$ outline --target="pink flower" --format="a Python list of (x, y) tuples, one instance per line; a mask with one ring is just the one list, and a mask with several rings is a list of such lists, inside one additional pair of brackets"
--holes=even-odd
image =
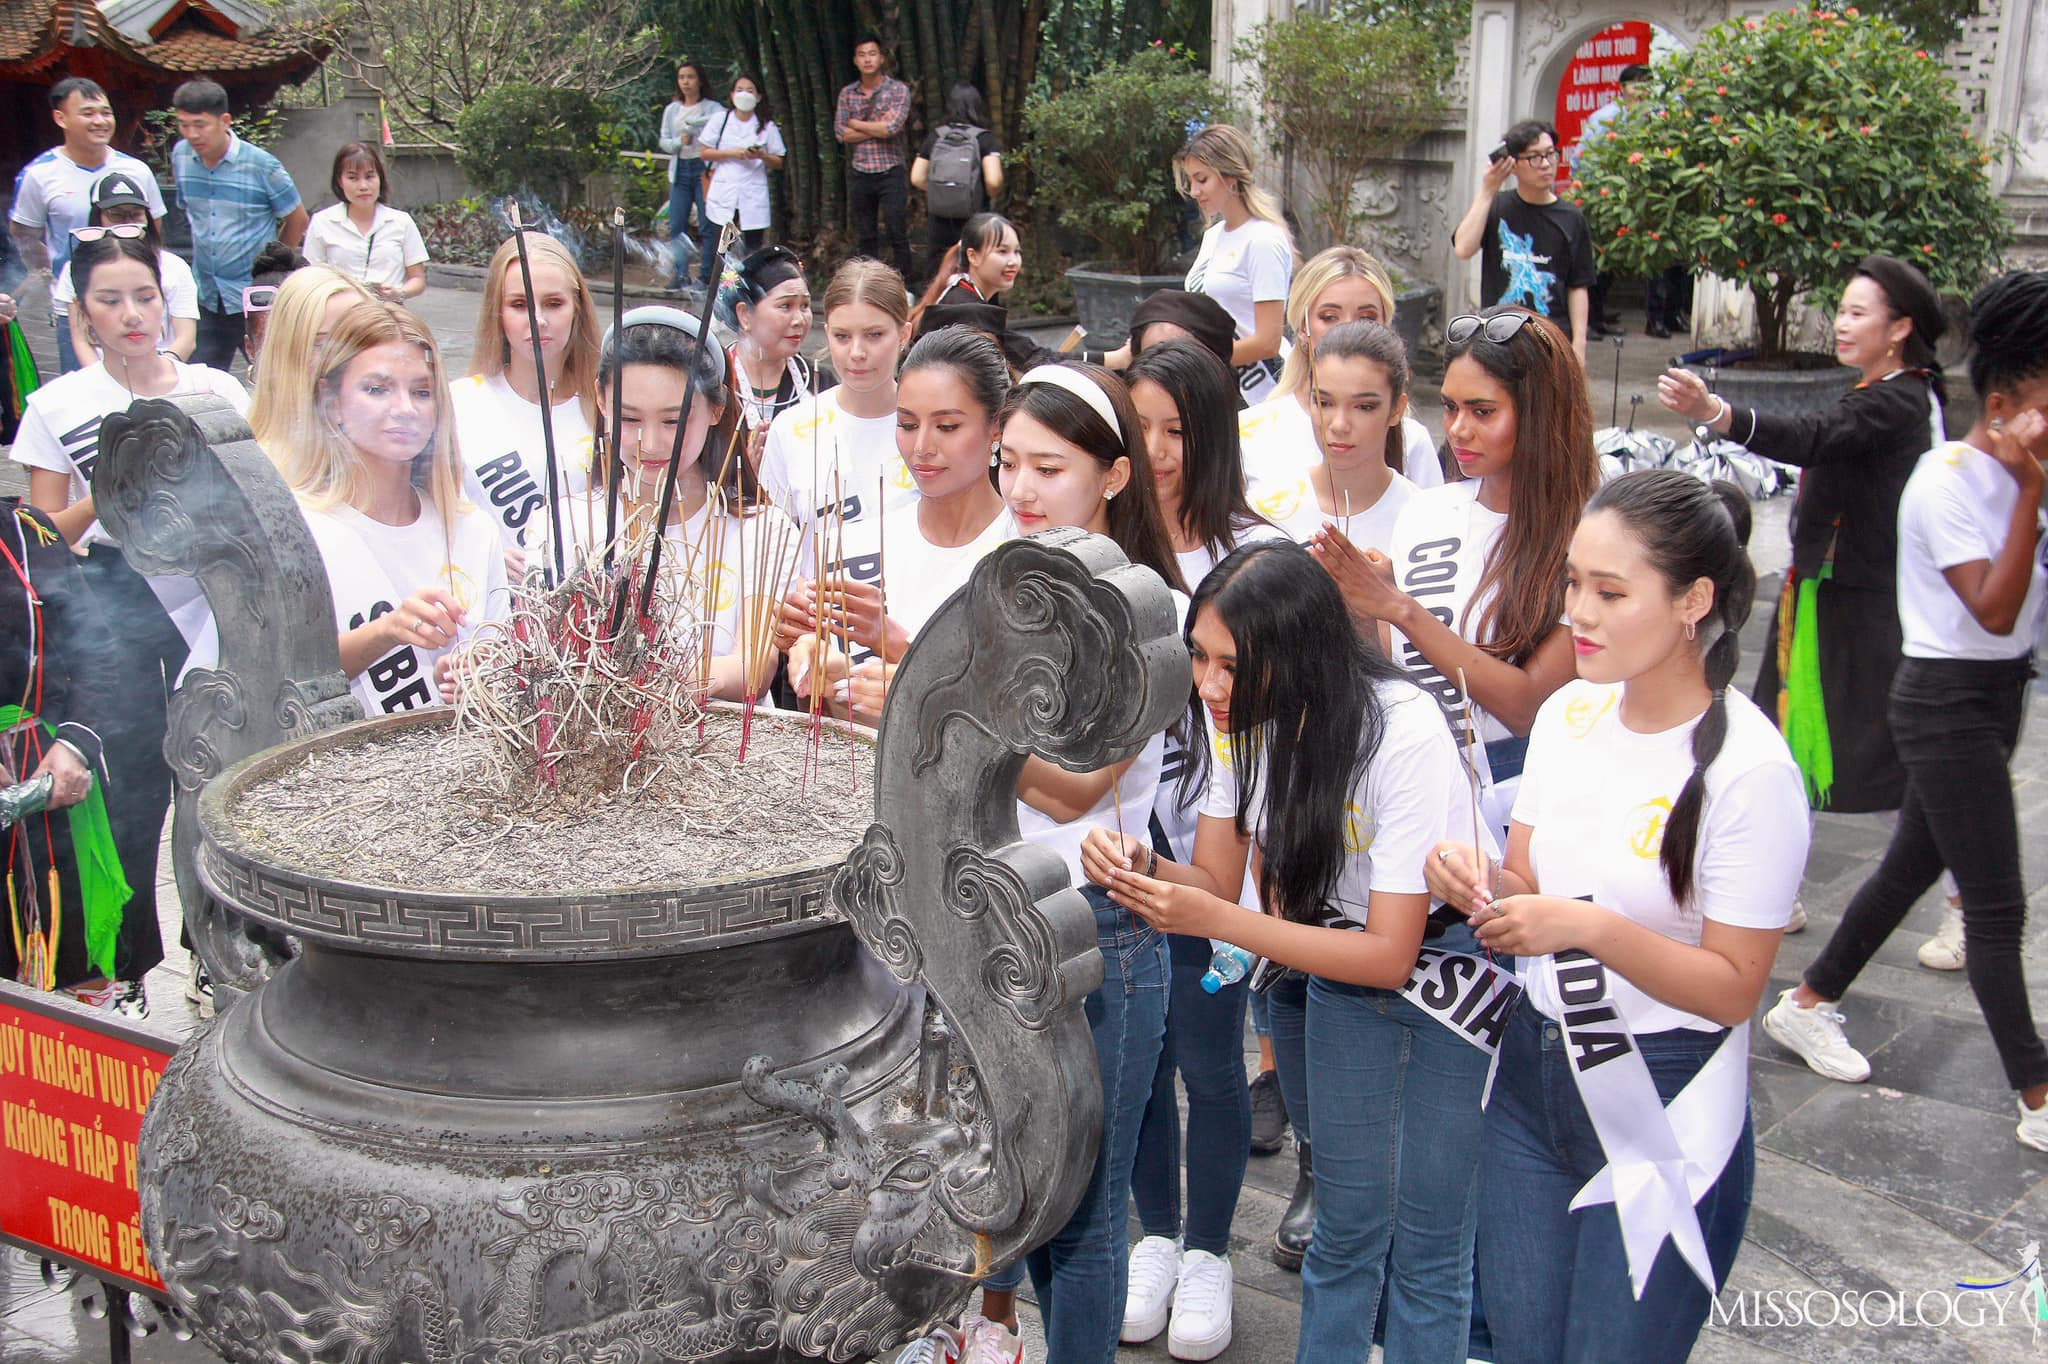
[(1727, 95), (1727, 88), (1724, 83), (1716, 86), (1716, 93), (1722, 95)]
[(1628, 163), (1632, 165), (1640, 163), (1643, 159), (1643, 153), (1639, 151), (1629, 153)]

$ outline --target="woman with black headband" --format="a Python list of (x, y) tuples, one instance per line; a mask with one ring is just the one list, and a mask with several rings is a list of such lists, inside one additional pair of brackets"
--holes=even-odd
[(719, 320), (738, 335), (728, 350), (729, 381), (738, 405), (737, 416), (750, 470), (757, 470), (769, 427), (777, 414), (833, 384), (829, 376), (821, 379), (812, 363), (799, 353), (814, 324), (811, 294), (798, 258), (785, 247), (771, 246), (755, 250), (724, 276), (717, 307)]
[(1844, 290), (1833, 328), (1837, 359), (1860, 372), (1857, 386), (1827, 411), (1782, 417), (1729, 405), (1690, 370), (1670, 369), (1659, 380), (1659, 398), (1668, 409), (1769, 458), (1804, 470), (1791, 518), (1792, 563), (1763, 651), (1754, 700), (1777, 721), (1803, 771), (1812, 808), (1847, 813), (1896, 809), (1906, 781), (1886, 722), (1887, 698), (1901, 653), (1895, 576), (1900, 495), (1922, 452), (1943, 442), (1942, 382), (1933, 347), (1945, 329), (1939, 298), (1918, 268), (1888, 256), (1866, 256)]

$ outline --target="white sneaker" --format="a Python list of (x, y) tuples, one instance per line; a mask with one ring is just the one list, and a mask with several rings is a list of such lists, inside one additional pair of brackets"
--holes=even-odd
[(2020, 1115), (2020, 1121), (2016, 1130), (2017, 1139), (2024, 1145), (2039, 1151), (2048, 1151), (2048, 1103), (2039, 1109), (2029, 1109), (2023, 1099), (2017, 1099)]
[[(1862, 1082), (1871, 1075), (1867, 1059), (1847, 1043), (1841, 1024), (1844, 1016), (1825, 1002), (1808, 1009), (1794, 1004), (1790, 988), (1764, 1016), (1763, 1029), (1784, 1047), (1801, 1057), (1812, 1070), (1828, 1078), (1848, 1082)], [(2048, 1119), (2044, 1119), (2044, 1130), (2048, 1130)]]
[(895, 1358), (892, 1364), (955, 1364), (958, 1358), (957, 1343), (951, 1330), (940, 1326), (927, 1335), (907, 1344)]
[(1024, 1357), (1024, 1344), (1018, 1332), (973, 1313), (964, 1320), (961, 1329), (958, 1364), (1022, 1364)]
[(1920, 965), (1934, 970), (1951, 971), (1962, 969), (1966, 963), (1962, 910), (1959, 903), (1952, 900), (1948, 904), (1935, 934), (1918, 948), (1916, 955)]
[(1177, 1241), (1160, 1236), (1145, 1236), (1130, 1251), (1126, 1302), (1120, 1336), (1122, 1343), (1137, 1344), (1152, 1340), (1166, 1330), (1176, 1294), (1176, 1286), (1181, 1267), (1181, 1247)]
[(1788, 920), (1783, 932), (1787, 934), (1794, 934), (1804, 931), (1808, 925), (1808, 916), (1801, 898), (1795, 897)]
[(1228, 1259), (1198, 1250), (1187, 1250), (1182, 1257), (1168, 1337), (1168, 1352), (1175, 1360), (1208, 1362), (1224, 1351), (1231, 1343), (1234, 1276)]

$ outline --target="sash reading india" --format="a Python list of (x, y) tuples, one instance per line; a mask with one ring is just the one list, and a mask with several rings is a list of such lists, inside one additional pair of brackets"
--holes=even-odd
[(1575, 950), (1538, 959), (1532, 969), (1547, 977), (1560, 1003), (1567, 1053), (1573, 1077), (1609, 1163), (1574, 1196), (1572, 1210), (1610, 1202), (1616, 1206), (1634, 1294), (1640, 1300), (1663, 1241), (1669, 1239), (1711, 1294), (1718, 1290), (1695, 1206), (1719, 1178), (1742, 1132), (1747, 1112), (1748, 1021), (1730, 1030), (1710, 1059), (1667, 1106), (1662, 1102), (1639, 1047), (1611, 999), (1606, 966), (1584, 952)]

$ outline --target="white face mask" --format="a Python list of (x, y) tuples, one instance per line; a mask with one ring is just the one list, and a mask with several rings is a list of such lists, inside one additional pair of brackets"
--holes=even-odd
[(759, 102), (757, 94), (751, 91), (741, 90), (735, 92), (732, 97), (733, 108), (742, 113), (750, 113), (754, 111)]

